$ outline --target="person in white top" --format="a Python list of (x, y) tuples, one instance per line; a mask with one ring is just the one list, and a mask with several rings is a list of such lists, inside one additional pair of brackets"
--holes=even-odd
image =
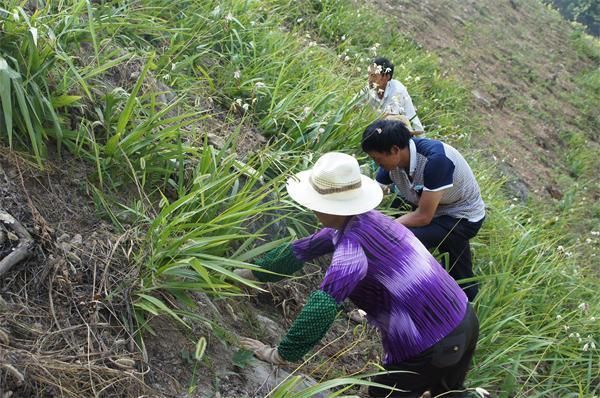
[(366, 101), (375, 109), (383, 113), (384, 118), (394, 115), (403, 115), (409, 120), (412, 128), (412, 135), (418, 135), (424, 133), (424, 129), (417, 115), (411, 98), (405, 86), (397, 80), (393, 79), (394, 66), (387, 58), (379, 57), (373, 60), (368, 69), (368, 86), (365, 91)]

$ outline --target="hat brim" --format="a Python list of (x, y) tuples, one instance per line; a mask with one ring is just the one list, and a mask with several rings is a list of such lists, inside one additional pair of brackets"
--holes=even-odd
[(347, 192), (336, 193), (323, 195), (318, 193), (312, 186), (309, 181), (312, 170), (305, 170), (288, 179), (286, 187), (291, 198), (299, 204), (307, 208), (321, 213), (344, 216), (362, 214), (375, 208), (381, 201), (383, 197), (383, 192), (378, 183), (368, 177), (361, 175), (361, 187), (353, 191), (351, 195)]

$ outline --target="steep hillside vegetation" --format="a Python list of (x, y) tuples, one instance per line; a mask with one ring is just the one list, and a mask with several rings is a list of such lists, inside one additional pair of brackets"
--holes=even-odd
[[(366, 375), (376, 371), (381, 355), (375, 331), (365, 324), (354, 324), (341, 316), (313, 355), (303, 363), (272, 369), (238, 348), (238, 336), (254, 337), (275, 345), (313, 288), (317, 286), (327, 263), (307, 264), (301, 276), (278, 284), (257, 286), (231, 273), (235, 267), (253, 268), (252, 260), (279, 242), (314, 231), (315, 220), (292, 205), (282, 191), (287, 174), (309, 166), (319, 154), (333, 149), (355, 154), (366, 163), (358, 148), (361, 131), (376, 115), (355, 106), (355, 94), (365, 83), (365, 68), (373, 54), (388, 55), (398, 64), (397, 77), (408, 85), (429, 135), (458, 145), (476, 171), (488, 209), (488, 219), (475, 244), (475, 261), (483, 288), (476, 304), (481, 323), (480, 344), (468, 387), (484, 387), (500, 396), (557, 397), (597, 395), (600, 376), (598, 341), (597, 259), (600, 234), (598, 194), (598, 47), (536, 1), (484, 2), (391, 2), (372, 7), (344, 0), (285, 1), (177, 1), (33, 2), (7, 1), (0, 6), (0, 122), (2, 191), (0, 209), (12, 215), (34, 238), (27, 257), (0, 277), (0, 396), (130, 396), (247, 397), (251, 396), (310, 397), (326, 390), (365, 396)], [(3, 215), (0, 245), (3, 257), (21, 244)]]

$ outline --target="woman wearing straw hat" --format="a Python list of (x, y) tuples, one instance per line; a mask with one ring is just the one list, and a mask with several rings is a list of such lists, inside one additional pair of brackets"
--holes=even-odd
[(380, 330), (385, 354), (384, 365), (387, 370), (402, 371), (375, 376), (373, 381), (402, 390), (391, 393), (386, 388), (370, 387), (369, 394), (375, 397), (418, 397), (429, 391), (434, 395), (453, 390), (461, 390), (478, 338), (478, 322), (464, 292), (407, 228), (374, 209), (382, 200), (382, 191), (375, 181), (361, 174), (358, 163), (352, 156), (333, 152), (322, 156), (311, 170), (303, 171), (288, 180), (287, 191), (293, 200), (313, 211), (325, 228), (308, 237), (281, 246), (268, 253), (256, 262), (264, 271), (236, 270), (238, 274), (250, 279), (272, 282), (301, 269), (304, 262), (328, 253), (333, 255), (320, 289), (312, 293), (288, 332), (277, 347), (270, 347), (254, 339), (241, 338), (242, 345), (252, 350), (258, 358), (274, 364), (300, 360), (325, 334), (335, 319), (340, 304), (347, 298), (368, 314), (368, 321)]

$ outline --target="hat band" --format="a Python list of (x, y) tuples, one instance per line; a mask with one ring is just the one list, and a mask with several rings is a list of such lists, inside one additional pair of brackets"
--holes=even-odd
[(313, 180), (312, 176), (309, 177), (309, 182), (314, 190), (323, 195), (344, 192), (356, 189), (361, 187), (362, 181), (360, 180), (354, 183), (340, 187), (323, 188), (316, 185)]

